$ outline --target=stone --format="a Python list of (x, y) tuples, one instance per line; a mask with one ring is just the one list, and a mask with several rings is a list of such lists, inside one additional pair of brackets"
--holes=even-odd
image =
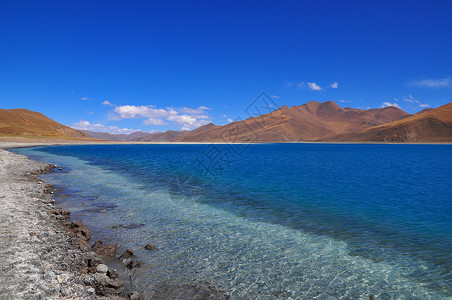
[(90, 294), (94, 294), (95, 293), (95, 289), (92, 287), (88, 288), (87, 290)]
[(117, 271), (113, 269), (109, 269), (107, 273), (107, 276), (112, 279), (117, 279), (118, 277), (118, 273)]
[(128, 293), (128, 296), (130, 300), (139, 300), (141, 299), (141, 295), (137, 292), (130, 292), (132, 293)]
[(124, 253), (120, 255), (118, 259), (122, 261), (131, 257), (135, 254), (134, 253), (131, 249), (127, 249)]
[(132, 258), (128, 264), (126, 264), (126, 267), (129, 269), (135, 269), (141, 266), (141, 263), (138, 261), (133, 259)]
[(90, 239), (90, 234), (84, 224), (77, 222), (72, 222), (67, 225), (68, 230), (76, 236), (76, 237), (84, 240), (87, 241)]
[(152, 245), (148, 244), (145, 246), (146, 251), (147, 250), (153, 250), (154, 248)]
[(108, 271), (108, 266), (107, 266), (104, 264), (99, 264), (98, 266), (97, 264), (96, 271), (99, 273), (107, 273)]
[(118, 246), (117, 244), (103, 245), (103, 242), (99, 240), (100, 241), (96, 241), (94, 245), (92, 246), (92, 250), (96, 252), (99, 255), (111, 257), (115, 257), (116, 255), (116, 251)]
[(138, 228), (143, 227), (146, 225), (142, 223), (131, 223), (129, 224), (121, 226), (126, 229), (134, 229)]
[(124, 292), (124, 287), (123, 282), (118, 279), (113, 279), (109, 278), (104, 274), (98, 273), (94, 275), (95, 280), (95, 284), (96, 294), (102, 296), (122, 296)]

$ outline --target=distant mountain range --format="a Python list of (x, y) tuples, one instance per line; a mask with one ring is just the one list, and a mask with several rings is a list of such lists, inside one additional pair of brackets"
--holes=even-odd
[(118, 141), (131, 141), (149, 135), (149, 133), (145, 132), (139, 131), (129, 134), (114, 134), (103, 132), (97, 132), (85, 130), (80, 130), (83, 132), (88, 136), (92, 138), (105, 140)]
[(178, 136), (173, 140), (184, 142), (192, 141), (203, 142), (282, 142), (313, 141), (323, 139), (329, 136), (351, 132), (357, 132), (367, 128), (406, 118), (409, 114), (395, 107), (389, 107), (377, 109), (362, 110), (350, 108), (342, 108), (333, 101), (329, 101), (322, 103), (312, 101), (302, 105), (289, 107), (284, 106), (270, 113), (235, 122), (222, 126), (206, 125), (190, 132)]
[(86, 134), (78, 130), (66, 126), (56, 122), (42, 114), (38, 112), (31, 111), (26, 109), (8, 109), (10, 110), (0, 109), (0, 135), (23, 136), (37, 137), (78, 138), (89, 138)]
[(346, 141), (355, 142), (364, 141), (387, 142), (452, 142), (452, 102), (435, 109), (425, 110), (406, 118), (386, 124), (365, 129), (358, 132), (343, 134), (324, 139), (327, 141)]
[(363, 110), (348, 107), (344, 109), (331, 100), (323, 103), (311, 101), (302, 105), (289, 107), (283, 106), (273, 112), (220, 126), (211, 123), (190, 131), (169, 131), (153, 133), (138, 131), (127, 135), (75, 130), (54, 121), (39, 113), (23, 109), (7, 110), (0, 110), (0, 134), (7, 135), (86, 137), (98, 139), (117, 141), (165, 142), (223, 142), (227, 143), (242, 142), (288, 142), (311, 141), (334, 142), (452, 142), (452, 102), (435, 109), (426, 109), (413, 115), (407, 113), (399, 108), (391, 106), (383, 108)]

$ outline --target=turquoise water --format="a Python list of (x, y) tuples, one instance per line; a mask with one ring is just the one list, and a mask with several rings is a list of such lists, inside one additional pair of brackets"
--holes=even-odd
[[(220, 297), (226, 295), (234, 299), (368, 299), (370, 295), (377, 295), (379, 299), (446, 299), (452, 296), (452, 145), (273, 144), (253, 145), (112, 145), (58, 146), (15, 150), (46, 162), (64, 166), (64, 170), (45, 175), (44, 179), (67, 191), (71, 197), (58, 199), (60, 205), (73, 211), (73, 217), (86, 223), (96, 238), (120, 244), (121, 249), (133, 248), (144, 265), (133, 274), (133, 284), (139, 287), (147, 297), (190, 298), (197, 293), (212, 293)], [(142, 248), (148, 243), (156, 247), (153, 252)]]

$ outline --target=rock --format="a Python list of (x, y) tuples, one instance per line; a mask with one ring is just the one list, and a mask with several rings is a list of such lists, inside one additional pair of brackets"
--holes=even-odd
[(95, 289), (92, 287), (88, 288), (87, 290), (90, 294), (94, 294), (95, 293)]
[(122, 261), (126, 259), (131, 258), (134, 254), (134, 252), (132, 250), (128, 249), (124, 252), (124, 253), (120, 255), (118, 259)]
[(68, 224), (67, 225), (68, 230), (76, 236), (76, 237), (81, 239), (87, 241), (90, 239), (90, 234), (84, 224), (77, 222), (72, 222)]
[(61, 171), (62, 170), (64, 169), (60, 166), (60, 167), (57, 169)]
[[(86, 266), (87, 272), (90, 273), (96, 273), (97, 271), (97, 265), (102, 264), (104, 262), (96, 257), (92, 257), (87, 259), (86, 260), (84, 263)], [(86, 267), (84, 266), (83, 266), (84, 268)]]
[(116, 279), (118, 278), (118, 274), (116, 270), (112, 269), (109, 269), (107, 273), (107, 276), (112, 279)]
[(369, 300), (376, 300), (377, 299), (376, 295), (370, 295), (369, 298)]
[(152, 245), (148, 244), (145, 246), (146, 251), (147, 250), (153, 250), (154, 248)]
[(103, 256), (114, 257), (116, 256), (117, 244), (103, 245), (103, 242), (99, 240), (100, 241), (96, 241), (94, 245), (92, 246), (92, 250), (96, 252), (98, 254)]
[(97, 264), (96, 271), (99, 273), (107, 273), (108, 271), (108, 266), (107, 266), (104, 264), (99, 264), (98, 266)]
[(139, 261), (132, 259), (130, 259), (130, 262), (126, 264), (126, 267), (129, 269), (135, 269), (141, 266), (141, 263)]
[(130, 229), (134, 229), (139, 228), (145, 226), (145, 224), (141, 223), (132, 223), (122, 226), (123, 228)]
[(100, 296), (122, 296), (124, 293), (124, 286), (122, 282), (118, 279), (114, 279), (108, 278), (105, 274), (99, 273), (98, 273), (94, 275), (95, 282), (94, 280), (96, 294)]
[(132, 293), (128, 293), (128, 296), (130, 300), (140, 300), (141, 298), (140, 294), (137, 292), (130, 292)]

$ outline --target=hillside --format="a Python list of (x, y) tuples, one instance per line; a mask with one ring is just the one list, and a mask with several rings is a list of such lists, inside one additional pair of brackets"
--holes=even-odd
[(0, 135), (24, 136), (31, 137), (59, 137), (82, 138), (87, 138), (86, 134), (78, 130), (66, 126), (56, 122), (42, 114), (38, 112), (31, 111), (26, 109), (9, 109), (11, 110), (0, 109)]
[(180, 135), (184, 133), (184, 131), (177, 131), (169, 130), (164, 132), (150, 133), (145, 136), (133, 139), (133, 141), (138, 141), (157, 142), (168, 142), (173, 140)]
[(118, 141), (131, 141), (139, 139), (146, 136), (150, 135), (151, 133), (141, 131), (137, 131), (129, 134), (114, 134), (103, 132), (97, 132), (85, 130), (82, 130), (86, 135), (92, 138), (105, 140)]
[(270, 113), (221, 126), (209, 124), (192, 131), (177, 136), (173, 141), (184, 142), (288, 142), (306, 140), (313, 141), (337, 134), (360, 131), (367, 128), (406, 118), (409, 114), (395, 107), (390, 107), (366, 110), (362, 110), (351, 108), (342, 108), (331, 100), (323, 103), (311, 101), (300, 106), (290, 107), (284, 106)]
[(411, 116), (407, 118), (383, 125), (370, 128), (361, 131), (357, 133), (345, 134), (334, 136), (324, 139), (326, 141), (365, 141), (388, 142), (452, 142), (452, 102), (438, 108), (425, 111)]

